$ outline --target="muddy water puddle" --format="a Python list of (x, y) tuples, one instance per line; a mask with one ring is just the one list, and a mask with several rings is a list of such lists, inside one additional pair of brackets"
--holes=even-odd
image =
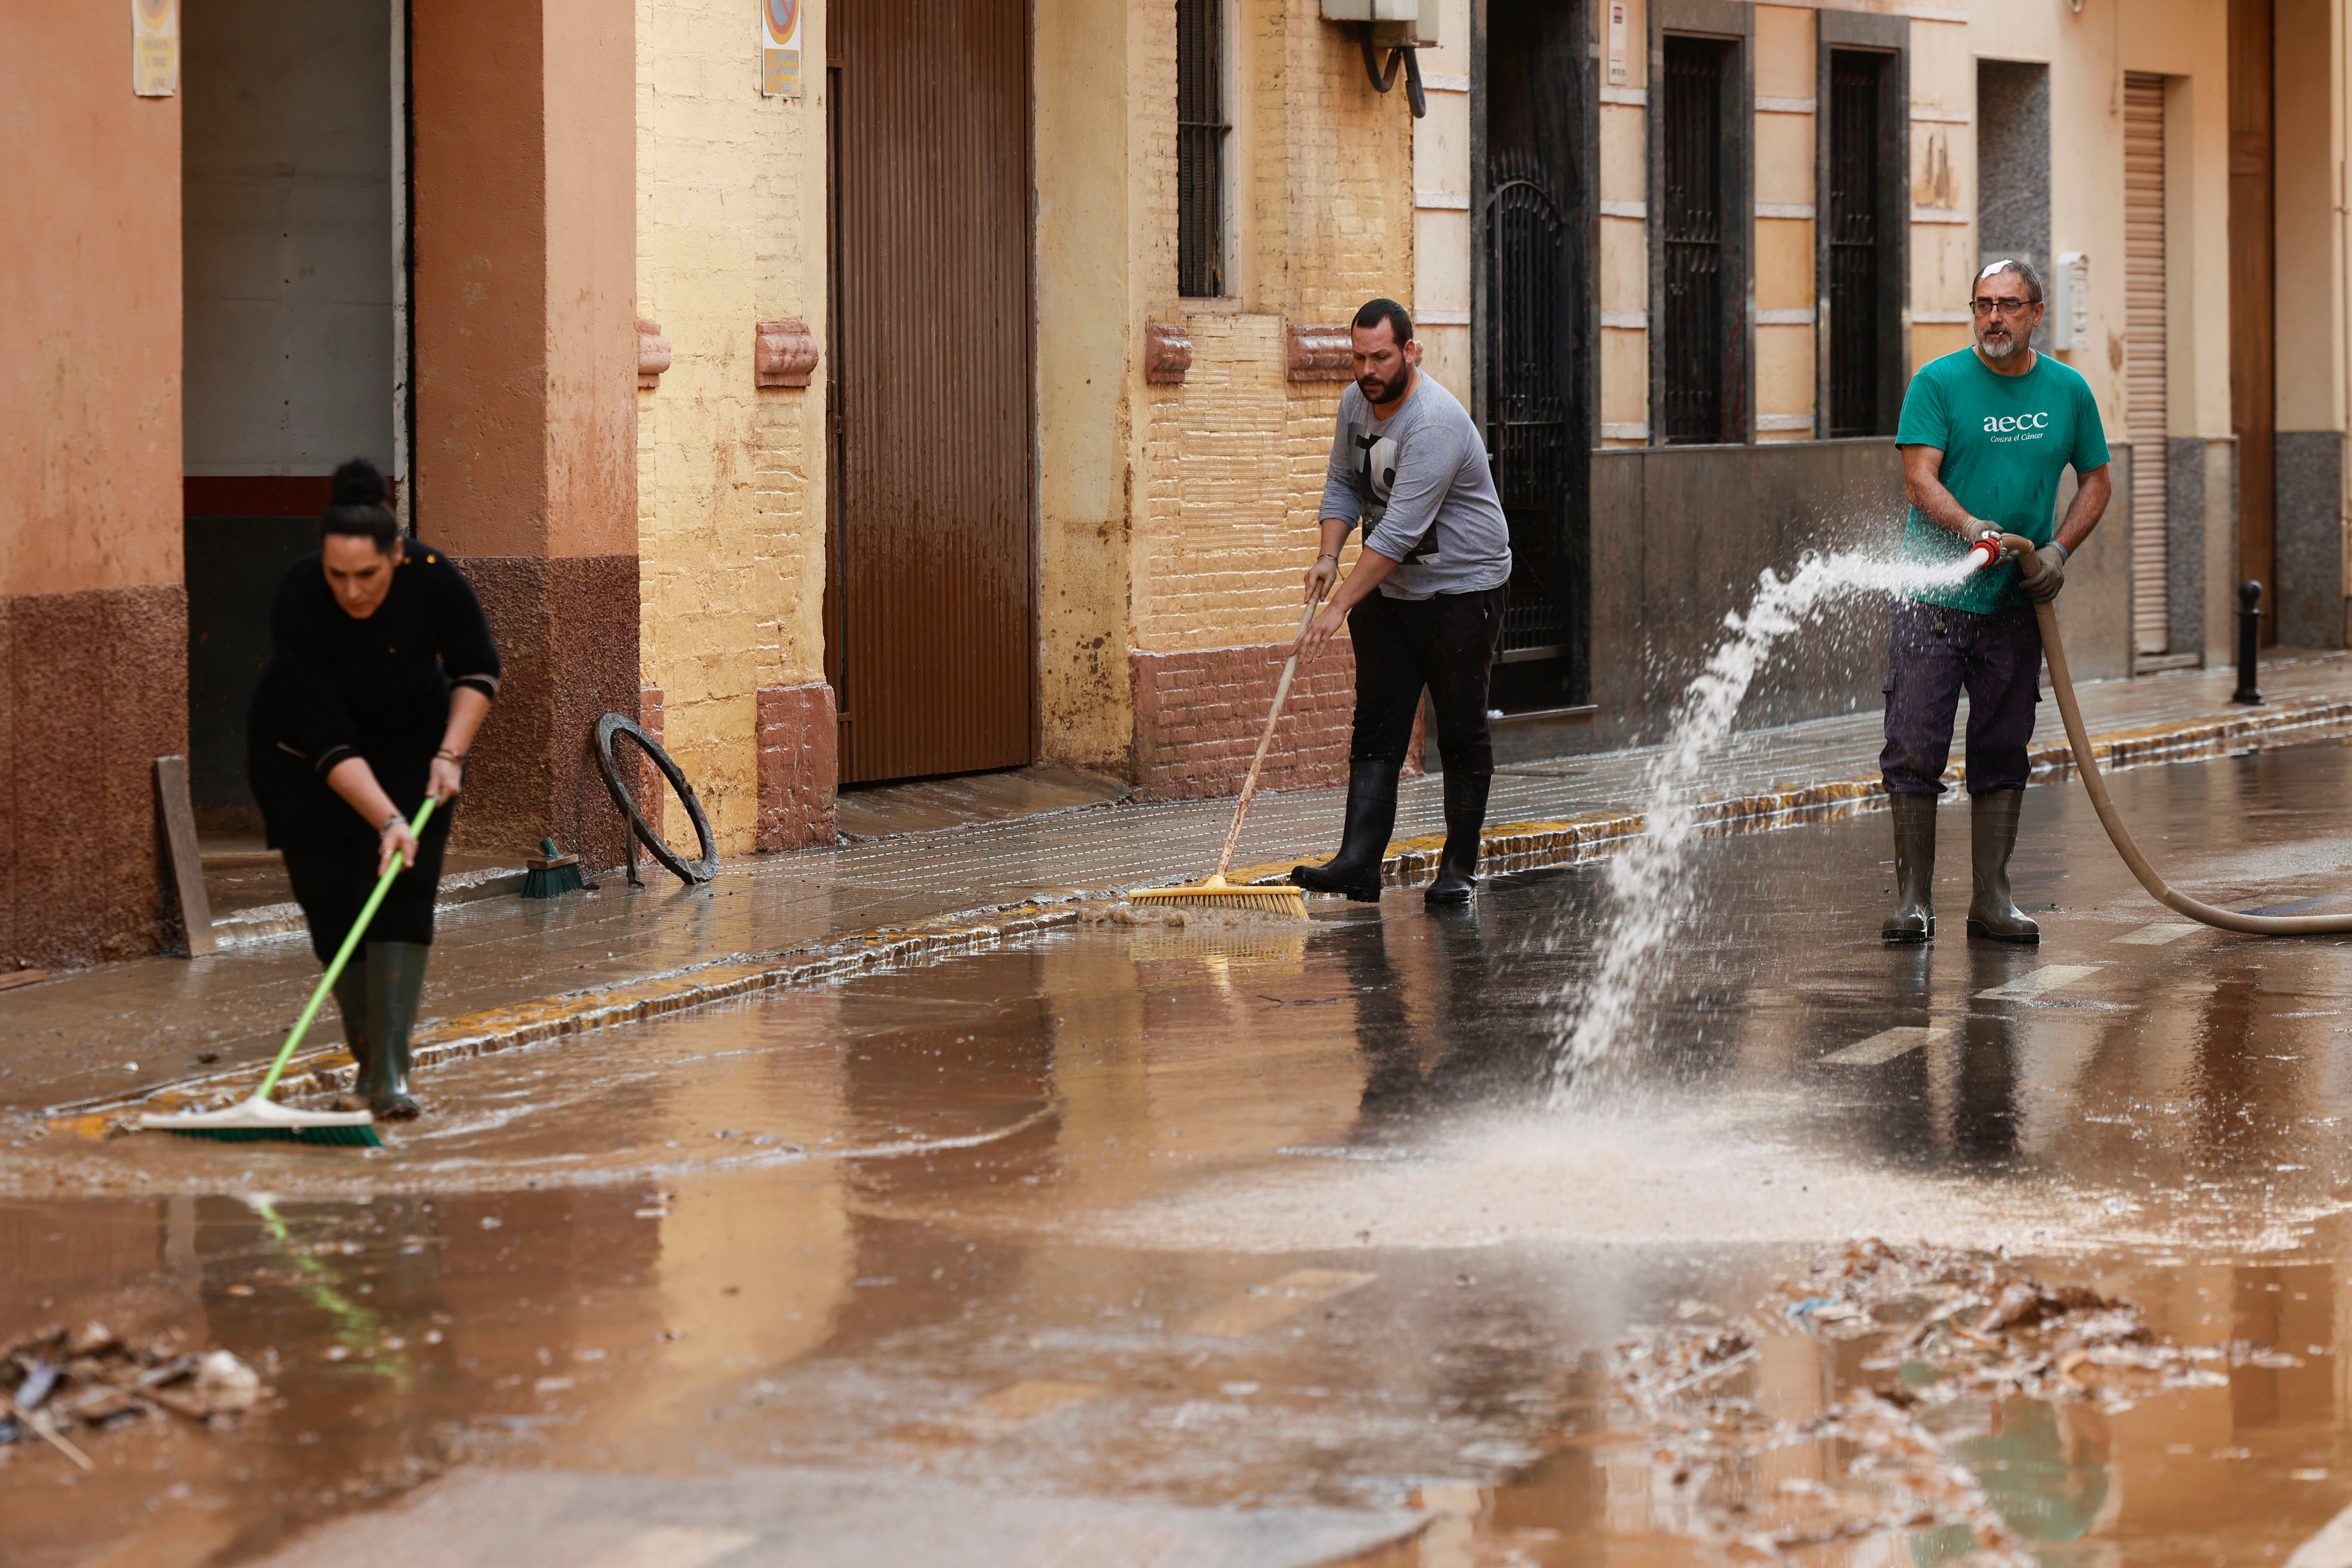
[[(919, 1477), (1022, 1497), (1139, 1496), (1226, 1510), (1416, 1510), (1426, 1528), (1372, 1561), (1456, 1565), (1791, 1561), (1929, 1565), (1997, 1549), (2055, 1563), (2262, 1562), (2280, 1558), (2352, 1496), (2338, 1356), (2351, 1084), (2337, 1068), (2352, 994), (2343, 947), (2131, 937), (2156, 923), (2052, 793), (2020, 863), (2021, 897), (2060, 904), (2042, 951), (1878, 948), (1878, 818), (1707, 846), (1719, 898), (1701, 909), (1627, 1077), (1608, 1104), (1535, 1114), (1562, 987), (1579, 984), (1598, 881), (1589, 869), (1506, 879), (1470, 920), (1428, 919), (1410, 894), (1289, 931), (1070, 929), (1027, 946), (611, 1030), (439, 1068), (421, 1082), (434, 1114), (376, 1154), (43, 1135), (0, 1169), (0, 1340), (56, 1319), (229, 1349), (262, 1369), (269, 1392), (252, 1414), (212, 1427), (161, 1415), (78, 1436), (99, 1465), (86, 1479), (36, 1445), (0, 1445), (0, 1534), (10, 1564), (263, 1561), (322, 1521), (433, 1498), (436, 1478), (532, 1472), (707, 1478), (765, 1465)], [(2102, 1397), (1953, 1379), (1787, 1294), (1826, 1245), (1865, 1235), (2123, 1302), (2200, 1378)], [(2218, 813), (2212, 792), (2257, 806), (2283, 753), (2238, 771), (2128, 774), (2136, 821), (2222, 822), (2200, 854), (2273, 853), (2273, 818)], [(1766, 1323), (1723, 1377), (1663, 1403), (1629, 1400), (1626, 1349), (1748, 1319)], [(1990, 1514), (1911, 1510), (1882, 1458), (1901, 1437)], [(1867, 1400), (1908, 1388), (1902, 1426), (1873, 1428)]]

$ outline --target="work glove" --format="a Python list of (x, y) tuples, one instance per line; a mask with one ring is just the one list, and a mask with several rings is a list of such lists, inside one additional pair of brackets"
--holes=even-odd
[(2017, 585), (2031, 603), (2038, 605), (2053, 602), (2063, 588), (2064, 581), (2064, 567), (2068, 555), (2063, 546), (2053, 542), (2036, 552), (2038, 569), (2032, 576), (2021, 578)]

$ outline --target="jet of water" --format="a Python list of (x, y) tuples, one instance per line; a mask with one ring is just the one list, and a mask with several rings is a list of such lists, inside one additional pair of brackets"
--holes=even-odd
[(1643, 833), (1609, 863), (1611, 914), (1599, 943), (1595, 973), (1556, 1041), (1551, 1058), (1551, 1100), (1559, 1106), (1590, 1080), (1629, 1026), (1669, 935), (1693, 909), (1696, 889), (1685, 864), (1702, 821), (1699, 779), (1710, 753), (1730, 734), (1738, 709), (1774, 645), (1846, 595), (1876, 593), (1904, 595), (1959, 582), (1975, 569), (1970, 556), (1942, 563), (1897, 561), (1864, 551), (1825, 555), (1808, 552), (1788, 578), (1767, 567), (1746, 616), (1733, 610), (1724, 619), (1727, 635), (1675, 708), (1667, 742), (1644, 770)]

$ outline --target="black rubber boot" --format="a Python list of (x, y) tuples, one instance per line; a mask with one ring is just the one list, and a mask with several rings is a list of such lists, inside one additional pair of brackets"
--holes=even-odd
[(336, 1109), (348, 1110), (365, 1108), (357, 1088), (366, 1076), (370, 1039), (367, 1025), (367, 968), (364, 951), (347, 963), (332, 990), (341, 1014), (347, 1048), (357, 1064), (353, 1091), (337, 1096)]
[(1492, 776), (1475, 776), (1449, 771), (1444, 774), (1444, 809), (1447, 832), (1437, 877), (1423, 894), (1426, 906), (1465, 905), (1472, 900), (1479, 881), (1475, 875)]
[(1894, 825), (1898, 905), (1881, 931), (1884, 940), (1892, 942), (1923, 942), (1932, 940), (1937, 932), (1932, 894), (1935, 855), (1937, 795), (1895, 793), (1889, 798)]
[(1989, 792), (1972, 796), (1972, 853), (1973, 893), (1967, 921), (1968, 935), (2018, 944), (2039, 943), (2039, 925), (2014, 906), (2007, 870), (2017, 836), (2023, 795), (2022, 789)]
[(425, 944), (388, 942), (367, 943), (369, 1056), (358, 1089), (378, 1119), (403, 1121), (415, 1118), (422, 1110), (409, 1092), (407, 1079), (411, 1057), (411, 1035), (415, 1021), (430, 949)]
[(1296, 866), (1288, 879), (1295, 885), (1316, 892), (1342, 893), (1354, 901), (1379, 902), (1382, 889), (1381, 867), (1396, 816), (1401, 763), (1360, 759), (1351, 763), (1342, 847), (1334, 858), (1321, 867)]

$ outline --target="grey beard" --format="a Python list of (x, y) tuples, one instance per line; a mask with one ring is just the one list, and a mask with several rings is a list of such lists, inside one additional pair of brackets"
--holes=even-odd
[(2001, 360), (2011, 356), (2025, 344), (2023, 340), (2011, 333), (2004, 342), (1990, 340), (1982, 335), (1978, 338), (1978, 346), (1989, 359)]

